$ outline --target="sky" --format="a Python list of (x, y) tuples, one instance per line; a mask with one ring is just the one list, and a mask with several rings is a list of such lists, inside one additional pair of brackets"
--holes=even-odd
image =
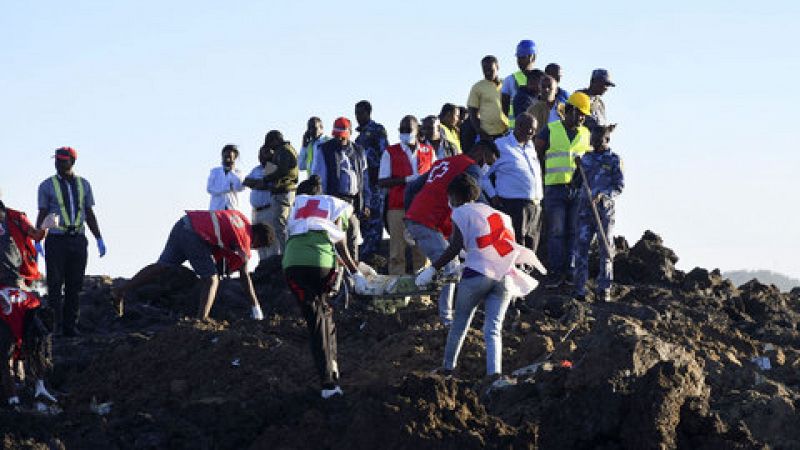
[[(37, 185), (53, 173), (53, 149), (68, 144), (79, 151), (75, 172), (91, 181), (96, 201), (95, 211), (109, 253), (100, 260), (92, 238), (87, 273), (127, 277), (158, 258), (173, 223), (188, 209), (207, 209), (206, 181), (223, 145), (235, 142), (243, 152), (238, 165), (247, 172), (257, 164), (257, 152), (267, 130), (278, 129), (297, 147), (309, 116), (321, 116), (327, 132), (338, 115), (353, 118), (353, 104), (365, 98), (373, 104), (373, 118), (385, 126), (393, 143), (401, 116), (437, 114), (445, 101), (464, 105), (471, 85), (481, 78), (480, 59), (489, 53), (498, 56), (503, 77), (516, 69), (514, 50), (519, 39), (533, 39), (538, 46), (537, 68), (556, 61), (563, 67), (562, 87), (570, 91), (587, 86), (592, 68), (606, 67), (617, 85), (604, 96), (609, 120), (619, 124), (611, 146), (625, 161), (626, 189), (618, 200), (615, 235), (624, 235), (632, 245), (648, 229), (655, 231), (680, 257), (678, 268), (769, 269), (800, 278), (800, 206), (796, 174), (800, 168), (794, 119), (800, 98), (796, 87), (800, 56), (793, 34), (800, 16), (800, 3), (763, 1), (575, 2), (564, 4), (508, 1), (491, 6), (484, 2), (401, 2), (169, 1), (0, 1), (0, 187), (4, 203), (35, 217)], [(248, 193), (240, 194), (240, 208), (249, 215)]]

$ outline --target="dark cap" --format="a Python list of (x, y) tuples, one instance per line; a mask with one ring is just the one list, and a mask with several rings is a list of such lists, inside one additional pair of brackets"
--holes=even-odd
[(611, 86), (616, 86), (611, 80), (608, 70), (600, 68), (593, 70), (591, 80), (599, 80), (603, 81), (606, 85)]
[(57, 159), (61, 159), (63, 160), (70, 159), (77, 160), (77, 152), (74, 148), (68, 147), (61, 147), (56, 150), (54, 156)]

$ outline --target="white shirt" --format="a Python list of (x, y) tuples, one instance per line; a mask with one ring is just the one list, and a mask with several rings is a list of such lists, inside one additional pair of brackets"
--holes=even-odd
[(207, 183), (207, 191), (211, 196), (209, 209), (214, 210), (237, 209), (238, 205), (238, 198), (237, 193), (244, 190), (243, 182), (243, 176), (240, 170), (236, 168), (226, 173), (222, 166), (211, 169)]

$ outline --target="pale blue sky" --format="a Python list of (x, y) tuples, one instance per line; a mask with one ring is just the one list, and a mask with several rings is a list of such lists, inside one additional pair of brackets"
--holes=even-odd
[[(563, 86), (569, 91), (586, 86), (592, 68), (607, 67), (618, 84), (605, 97), (609, 119), (620, 124), (611, 145), (625, 160), (627, 188), (618, 202), (617, 231), (633, 243), (648, 228), (660, 233), (681, 258), (680, 267), (774, 269), (800, 278), (800, 219), (796, 173), (800, 170), (794, 115), (800, 101), (796, 86), (800, 63), (795, 30), (800, 14), (797, 2), (689, 1), (658, 2), (578, 2), (566, 3), (502, 2), (489, 9), (486, 2), (341, 2), (76, 1), (6, 1), (0, 4), (0, 115), (3, 201), (36, 216), (36, 185), (53, 172), (52, 151), (66, 144), (80, 151), (76, 171), (91, 180), (97, 201), (96, 212), (110, 253), (100, 260), (92, 243), (88, 272), (127, 276), (158, 257), (173, 222), (187, 209), (207, 208), (205, 184), (209, 169), (219, 163), (219, 151), (226, 142), (238, 143), (243, 153), (239, 166), (248, 171), (257, 161), (257, 150), (267, 130), (278, 129), (297, 145), (309, 115), (322, 116), (327, 131), (339, 114), (353, 118), (354, 102), (364, 98), (373, 102), (375, 119), (384, 124), (395, 141), (399, 119), (406, 114), (436, 114), (443, 102), (465, 103), (470, 86), (481, 77), (479, 60), (488, 53), (498, 56), (503, 76), (515, 70), (514, 47), (521, 38), (535, 39), (539, 50), (537, 66), (559, 61), (564, 70)], [(240, 196), (243, 211), (250, 213), (247, 193)]]

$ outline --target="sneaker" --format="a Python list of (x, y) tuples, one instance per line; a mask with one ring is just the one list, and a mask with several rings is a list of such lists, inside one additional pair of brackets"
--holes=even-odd
[(340, 386), (337, 385), (330, 389), (322, 389), (321, 392), (321, 397), (324, 399), (328, 399), (334, 396), (338, 395), (343, 396), (343, 392), (340, 387)]
[(251, 312), (251, 317), (255, 320), (259, 321), (264, 319), (264, 316), (260, 306), (253, 306)]

